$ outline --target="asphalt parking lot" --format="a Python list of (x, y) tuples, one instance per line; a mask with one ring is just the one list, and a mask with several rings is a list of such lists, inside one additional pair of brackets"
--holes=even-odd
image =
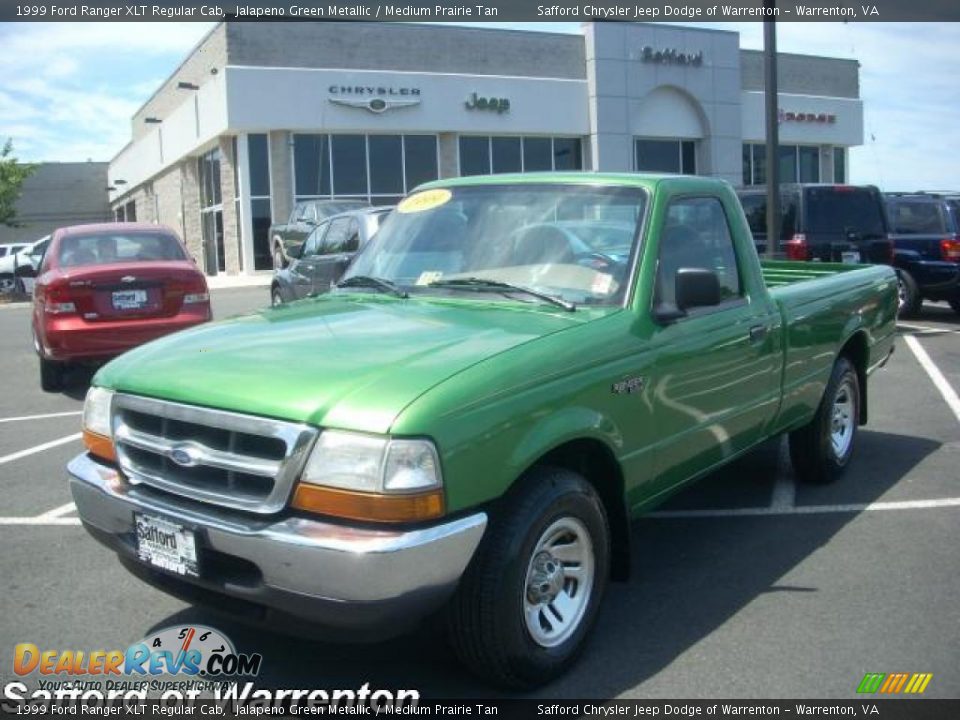
[[(861, 430), (855, 462), (840, 484), (817, 488), (795, 486), (781, 443), (771, 443), (679, 495), (657, 513), (636, 524), (633, 580), (612, 586), (587, 651), (572, 673), (535, 694), (544, 698), (830, 698), (856, 700), (855, 688), (866, 672), (933, 672), (926, 697), (960, 698), (960, 385), (960, 318), (943, 305), (927, 305), (923, 317), (903, 325), (893, 360), (871, 380), (870, 424)], [(66, 483), (64, 464), (80, 451), (79, 416), (89, 374), (76, 373), (64, 394), (42, 394), (30, 342), (28, 309), (0, 307), (0, 486), (0, 577), (4, 578), (0, 617), (0, 680), (9, 680), (13, 646), (20, 641), (58, 649), (125, 648), (152, 629), (196, 621), (222, 629), (242, 651), (264, 654), (261, 685), (283, 687), (352, 687), (415, 688), (425, 696), (488, 697), (493, 692), (460, 669), (436, 633), (429, 630), (375, 646), (330, 645), (256, 631), (161, 594), (136, 581), (78, 525)], [(267, 304), (265, 287), (214, 291), (214, 313), (220, 318)]]

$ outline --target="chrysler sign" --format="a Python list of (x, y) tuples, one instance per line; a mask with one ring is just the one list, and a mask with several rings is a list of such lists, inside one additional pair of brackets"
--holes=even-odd
[(413, 106), (420, 104), (420, 88), (411, 87), (372, 86), (332, 85), (328, 88), (329, 95), (328, 100), (333, 103), (345, 106), (362, 108), (374, 113), (379, 114), (391, 109)]

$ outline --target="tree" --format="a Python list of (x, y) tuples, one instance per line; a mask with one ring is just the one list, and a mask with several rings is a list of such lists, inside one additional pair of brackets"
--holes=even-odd
[(12, 139), (8, 139), (0, 153), (0, 224), (9, 227), (17, 227), (16, 214), (16, 202), (20, 196), (23, 182), (35, 171), (37, 165), (20, 163), (13, 155)]

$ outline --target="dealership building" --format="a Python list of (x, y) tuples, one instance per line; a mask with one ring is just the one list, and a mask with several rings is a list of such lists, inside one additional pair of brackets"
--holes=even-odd
[[(358, 198), (389, 205), (421, 182), (458, 175), (565, 170), (681, 172), (721, 177), (739, 186), (766, 182), (762, 52), (740, 49), (738, 33), (652, 24), (584, 23), (578, 35), (431, 25), (362, 23), (228, 22), (216, 26), (132, 118), (131, 140), (109, 164), (110, 205), (117, 219), (161, 222), (177, 229), (206, 273), (250, 274), (271, 269), (269, 224), (286, 220), (296, 201), (317, 198)], [(863, 114), (857, 61), (781, 53), (779, 60), (780, 173), (783, 181), (844, 182), (848, 175), (848, 148), (863, 143)]]

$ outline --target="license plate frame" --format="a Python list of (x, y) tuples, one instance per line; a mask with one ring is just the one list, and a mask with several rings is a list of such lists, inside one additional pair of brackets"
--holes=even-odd
[(862, 259), (860, 251), (843, 251), (841, 254), (841, 263), (846, 264), (862, 264)]
[(134, 526), (137, 556), (139, 560), (153, 567), (186, 577), (200, 577), (199, 558), (197, 551), (196, 533), (192, 529), (157, 516), (134, 512)]
[(112, 305), (115, 310), (130, 310), (141, 309), (147, 305), (148, 299), (148, 295), (146, 289), (131, 289), (127, 290), (119, 290), (111, 292), (111, 299)]

